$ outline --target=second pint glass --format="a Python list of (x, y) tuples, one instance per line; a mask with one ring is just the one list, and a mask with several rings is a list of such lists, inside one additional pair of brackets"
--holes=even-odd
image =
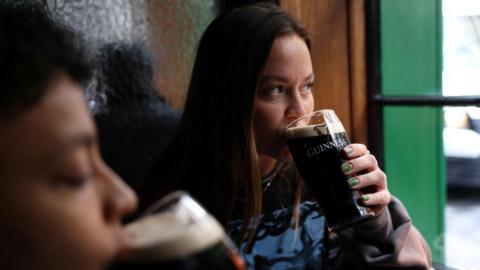
[(109, 270), (114, 270), (129, 269), (127, 270), (164, 269), (189, 270), (245, 270), (245, 264), (239, 252), (224, 231), (221, 225), (185, 192), (177, 191), (164, 197), (150, 208), (144, 217), (127, 225), (126, 229), (130, 236), (128, 242), (129, 250)]
[(350, 143), (344, 128), (333, 110), (320, 110), (308, 114), (296, 120), (289, 125), (285, 132), (290, 151), (294, 159), (296, 165), (304, 181), (312, 190), (323, 210), (330, 230), (337, 231), (355, 223), (360, 222), (374, 215), (373, 211), (359, 203), (360, 195), (358, 191), (351, 190), (347, 182), (348, 178), (341, 170), (342, 163), (346, 161), (341, 158), (341, 150)]

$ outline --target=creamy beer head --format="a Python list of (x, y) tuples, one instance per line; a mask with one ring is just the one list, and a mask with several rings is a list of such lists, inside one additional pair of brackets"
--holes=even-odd
[(344, 133), (345, 131), (344, 127), (340, 124), (326, 126), (328, 125), (324, 123), (317, 125), (311, 125), (295, 127), (289, 127), (285, 132), (286, 139), (304, 138), (308, 137), (323, 136), (329, 135), (337, 133)]
[(149, 216), (127, 225), (126, 229), (129, 235), (130, 256), (131, 260), (152, 261), (164, 261), (184, 258), (202, 251), (222, 241), (226, 236), (221, 226), (215, 219), (208, 215), (203, 216), (200, 220), (192, 219), (187, 216), (183, 217), (173, 213), (165, 212)]
[(322, 136), (329, 135), (337, 133), (344, 133), (345, 130), (342, 124), (336, 116), (332, 110), (321, 110), (305, 116), (289, 124), (285, 132), (285, 135), (287, 139), (303, 138), (307, 137)]

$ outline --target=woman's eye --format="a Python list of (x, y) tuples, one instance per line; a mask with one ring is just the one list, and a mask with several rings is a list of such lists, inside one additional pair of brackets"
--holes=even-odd
[(308, 93), (306, 92), (311, 92), (313, 85), (313, 83), (309, 83), (305, 85), (303, 89), (303, 92)]
[(263, 95), (268, 96), (273, 96), (282, 94), (284, 91), (284, 89), (280, 86), (270, 86), (272, 87), (267, 87), (262, 91)]

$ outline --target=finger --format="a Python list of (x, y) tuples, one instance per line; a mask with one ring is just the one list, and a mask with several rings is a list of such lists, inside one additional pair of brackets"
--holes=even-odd
[(352, 176), (352, 177), (348, 179), (348, 183), (351, 189), (357, 190), (372, 186), (374, 186), (376, 191), (377, 190), (381, 190), (386, 188), (387, 186), (387, 178), (385, 173), (381, 170), (377, 168), (376, 170), (360, 175)]
[(361, 144), (349, 144), (351, 145), (347, 145), (342, 151), (342, 156), (349, 159), (361, 156), (362, 155), (364, 155), (369, 152), (365, 145)]
[(360, 198), (361, 202), (363, 205), (372, 207), (377, 208), (381, 208), (387, 205), (391, 200), (391, 196), (390, 192), (386, 189), (373, 193), (367, 194), (363, 194)]
[(373, 155), (369, 154), (366, 154), (347, 161), (342, 164), (341, 167), (342, 171), (347, 175), (351, 175), (357, 173), (365, 171), (369, 172), (377, 169), (378, 167), (378, 163), (376, 159)]

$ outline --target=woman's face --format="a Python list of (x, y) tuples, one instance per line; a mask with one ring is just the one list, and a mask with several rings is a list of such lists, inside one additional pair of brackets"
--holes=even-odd
[(96, 138), (96, 132), (81, 92), (76, 84), (65, 75), (61, 75), (49, 86), (50, 90), (39, 103), (12, 120), (0, 125), (0, 237), (2, 241), (0, 249), (0, 265), (7, 268), (18, 269), (102, 269), (123, 248), (125, 236), (121, 224), (122, 217), (136, 207), (136, 196), (103, 162), (99, 154)]
[(304, 40), (295, 34), (290, 34), (283, 36), (277, 37), (269, 54), (266, 64), (259, 77), (258, 87), (256, 93), (253, 118), (254, 118), (254, 128), (257, 150), (259, 155), (263, 155), (278, 160), (292, 160), (285, 138), (283, 134), (286, 127), (290, 122), (303, 115), (312, 111), (314, 107), (314, 102), (311, 90), (314, 79), (310, 53)]

